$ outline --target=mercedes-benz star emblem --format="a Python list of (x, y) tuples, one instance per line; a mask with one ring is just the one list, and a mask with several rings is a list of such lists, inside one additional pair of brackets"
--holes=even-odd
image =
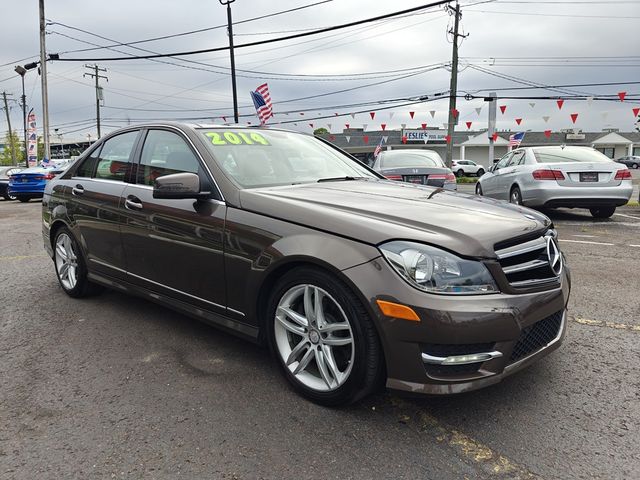
[(563, 266), (562, 257), (555, 239), (551, 236), (547, 236), (547, 254), (550, 267), (556, 276), (560, 276)]

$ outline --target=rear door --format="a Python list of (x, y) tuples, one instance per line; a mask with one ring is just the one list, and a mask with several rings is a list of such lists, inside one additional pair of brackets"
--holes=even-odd
[(512, 154), (506, 166), (500, 170), (500, 174), (498, 177), (498, 189), (499, 198), (504, 199), (509, 199), (510, 190), (513, 185), (517, 183), (517, 177), (520, 169), (520, 165), (524, 162), (525, 154), (525, 150), (515, 150)]
[[(217, 313), (226, 313), (226, 294), (223, 258), (223, 241), (226, 207), (216, 192), (200, 157), (191, 143), (177, 129), (148, 129), (144, 137), (134, 182), (124, 188), (119, 212), (125, 219), (122, 231), (122, 242), (126, 258), (129, 281), (143, 287)], [(182, 172), (197, 173), (201, 179), (201, 190), (214, 192), (211, 198), (206, 200), (184, 199), (153, 199), (153, 184), (155, 179), (161, 176)]]
[(140, 130), (136, 129), (110, 137), (99, 146), (78, 166), (70, 179), (65, 180), (58, 194), (64, 198), (68, 213), (80, 242), (86, 254), (90, 270), (106, 274), (118, 278), (123, 278), (126, 267), (120, 237), (120, 228), (123, 218), (119, 211), (119, 202), (129, 177)]

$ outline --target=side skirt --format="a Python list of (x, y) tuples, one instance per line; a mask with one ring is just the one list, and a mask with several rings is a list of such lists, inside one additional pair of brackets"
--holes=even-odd
[(168, 296), (147, 289), (130, 283), (120, 279), (113, 279), (106, 275), (93, 272), (89, 272), (88, 277), (91, 281), (121, 292), (138, 296), (169, 308), (179, 313), (184, 314), (235, 335), (251, 341), (255, 343), (259, 343), (259, 328), (242, 323), (228, 317), (217, 314), (207, 310), (202, 309)]

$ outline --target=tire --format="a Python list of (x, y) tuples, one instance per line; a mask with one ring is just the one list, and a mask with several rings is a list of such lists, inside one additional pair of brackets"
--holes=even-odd
[(519, 187), (515, 186), (511, 189), (510, 193), (509, 202), (516, 205), (522, 205), (522, 196)]
[(599, 219), (609, 218), (615, 213), (616, 207), (596, 207), (598, 208), (593, 208), (589, 209), (591, 214), (594, 218), (601, 218)]
[(16, 197), (19, 201), (24, 203), (29, 202), (30, 198), (29, 196), (16, 196)]
[(13, 201), (17, 199), (17, 198), (15, 195), (9, 194), (6, 190), (3, 196), (6, 201)]
[(482, 196), (483, 194), (481, 185), (478, 181), (476, 184), (475, 191), (476, 195)]
[[(267, 334), (270, 348), (285, 376), (294, 389), (300, 394), (316, 403), (326, 406), (335, 406), (353, 403), (376, 390), (385, 378), (382, 348), (374, 324), (362, 303), (349, 287), (333, 275), (314, 267), (302, 267), (290, 271), (281, 278), (274, 287), (269, 300), (266, 319)], [(315, 320), (316, 298), (320, 298), (323, 321)]]
[(77, 242), (70, 231), (66, 227), (62, 227), (56, 231), (53, 244), (54, 254), (54, 263), (57, 278), (63, 290), (70, 296), (76, 298), (80, 298), (92, 295), (101, 291), (102, 287), (93, 283), (88, 280), (86, 263), (81, 250)]
[(480, 176), (484, 175), (485, 171), (481, 168), (476, 172), (477, 177), (482, 177)]
[(463, 177), (465, 172), (463, 171), (465, 170), (459, 169), (456, 173), (456, 175), (458, 178)]
[(637, 169), (639, 168), (639, 164), (637, 163), (633, 163), (632, 166), (632, 168)]

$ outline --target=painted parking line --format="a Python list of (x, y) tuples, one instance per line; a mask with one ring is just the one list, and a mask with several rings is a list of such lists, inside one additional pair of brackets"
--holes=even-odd
[(637, 332), (640, 332), (640, 325), (636, 325), (621, 323), (598, 320), (589, 319), (578, 317), (570, 317), (573, 321), (580, 324), (589, 326), (606, 327), (621, 330), (625, 330)]
[(480, 469), (482, 474), (480, 478), (488, 478), (492, 477), (501, 478), (534, 480), (541, 478), (524, 466), (519, 464), (457, 429), (444, 424), (434, 416), (420, 409), (416, 410), (415, 406), (404, 400), (394, 396), (390, 400), (393, 406), (401, 410), (399, 421), (409, 426), (413, 426), (423, 432), (431, 434), (438, 443), (446, 445), (454, 451), (462, 459)]
[(640, 244), (630, 244), (627, 246), (638, 248), (640, 248)]
[(616, 244), (604, 242), (599, 242), (583, 240), (573, 240), (560, 238), (559, 240), (562, 242), (578, 243), (583, 244), (603, 245), (604, 246), (613, 246)]
[(628, 218), (637, 219), (635, 220), (640, 220), (640, 217), (638, 216), (631, 215), (619, 213), (615, 213), (614, 215), (623, 217)]
[(588, 235), (576, 234), (572, 234), (573, 237), (590, 238), (595, 238), (598, 236), (594, 235)]
[(38, 258), (47, 257), (47, 255), (45, 254), (35, 254), (34, 255), (30, 255), (8, 256), (0, 256), (0, 261), (22, 260), (34, 258)]

